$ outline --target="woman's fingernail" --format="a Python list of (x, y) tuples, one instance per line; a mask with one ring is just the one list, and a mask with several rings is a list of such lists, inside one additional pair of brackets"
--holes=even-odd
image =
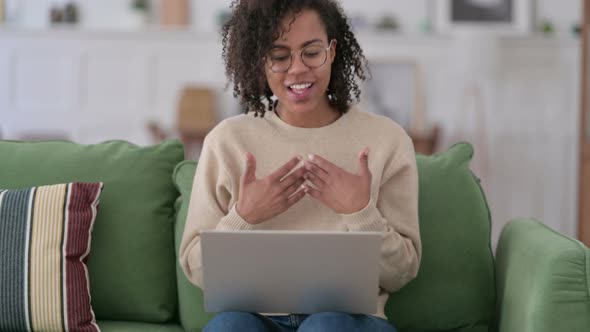
[(309, 160), (313, 160), (314, 159), (314, 155), (312, 154), (308, 154), (308, 158)]

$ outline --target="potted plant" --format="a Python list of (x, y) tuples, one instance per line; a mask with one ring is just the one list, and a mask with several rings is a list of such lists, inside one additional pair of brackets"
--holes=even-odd
[(148, 22), (149, 15), (150, 9), (150, 0), (131, 0), (130, 4), (131, 8), (131, 18), (133, 26), (145, 26)]

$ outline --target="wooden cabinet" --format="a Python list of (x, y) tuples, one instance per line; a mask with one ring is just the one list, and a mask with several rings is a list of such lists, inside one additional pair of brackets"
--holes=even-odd
[(584, 0), (581, 52), (582, 70), (581, 80), (580, 127), (580, 166), (579, 197), (578, 203), (579, 223), (579, 239), (590, 247), (590, 126), (588, 122), (590, 121), (590, 16), (590, 0)]

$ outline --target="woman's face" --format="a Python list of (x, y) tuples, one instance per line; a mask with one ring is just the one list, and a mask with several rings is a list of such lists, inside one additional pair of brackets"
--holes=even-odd
[[(297, 114), (308, 113), (328, 106), (326, 91), (330, 81), (331, 68), (335, 55), (336, 41), (329, 42), (323, 22), (317, 12), (313, 10), (305, 10), (296, 15), (294, 22), (292, 15), (288, 15), (283, 19), (284, 33), (273, 44), (270, 51), (265, 60), (265, 71), (268, 84), (272, 92), (278, 99), (282, 110)], [(291, 54), (290, 67), (289, 64), (289, 54)], [(321, 64), (325, 56), (326, 62)]]

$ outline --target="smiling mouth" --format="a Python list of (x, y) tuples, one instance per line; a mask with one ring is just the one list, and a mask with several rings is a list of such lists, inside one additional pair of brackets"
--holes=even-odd
[(301, 84), (295, 84), (288, 86), (289, 91), (299, 95), (304, 93), (310, 88), (313, 86), (313, 83), (303, 83)]

